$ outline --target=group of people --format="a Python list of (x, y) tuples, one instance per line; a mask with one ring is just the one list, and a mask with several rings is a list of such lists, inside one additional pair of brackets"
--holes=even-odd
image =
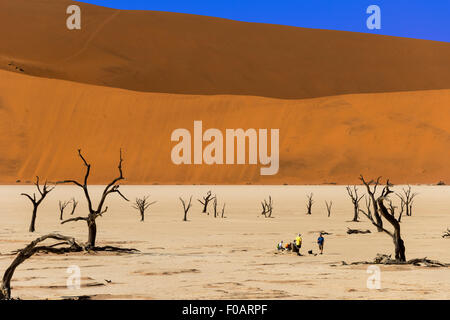
[[(277, 246), (277, 250), (282, 251), (291, 251), (298, 254), (299, 255), (301, 255), (300, 250), (302, 246), (302, 235), (299, 233), (295, 239), (295, 240), (289, 243), (284, 243), (282, 239), (280, 242)], [(319, 248), (320, 254), (323, 254), (324, 242), (324, 238), (322, 233), (320, 233), (319, 238), (318, 236), (317, 243)], [(312, 253), (312, 251), (309, 252)]]

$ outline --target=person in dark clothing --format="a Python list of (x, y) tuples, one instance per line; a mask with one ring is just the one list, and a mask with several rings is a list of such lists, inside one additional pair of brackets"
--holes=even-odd
[(319, 247), (320, 253), (321, 254), (323, 254), (324, 240), (323, 234), (321, 232), (317, 241)]

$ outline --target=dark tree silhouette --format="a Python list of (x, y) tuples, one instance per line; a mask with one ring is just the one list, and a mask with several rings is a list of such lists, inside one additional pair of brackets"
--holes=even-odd
[(67, 201), (59, 201), (59, 206), (60, 216), (60, 220), (63, 220), (63, 214), (65, 209), (69, 204), (71, 202)]
[[(14, 273), (17, 267), (25, 261), (36, 253), (40, 252), (53, 253), (63, 253), (73, 251), (81, 251), (83, 247), (76, 243), (74, 238), (64, 236), (57, 234), (49, 234), (38, 238), (32, 242), (23, 249), (18, 251), (17, 255), (11, 264), (6, 270), (3, 276), (0, 287), (0, 300), (7, 300), (11, 299), (11, 288), (10, 283), (12, 279)], [(48, 246), (38, 246), (39, 244), (48, 239), (58, 240), (58, 243)], [(66, 245), (62, 248), (61, 245)]]
[(448, 229), (443, 233), (442, 238), (450, 238), (450, 228), (446, 228)]
[[(378, 177), (376, 181), (372, 180), (368, 182), (366, 182), (363, 176), (364, 175), (360, 175), (360, 179), (366, 187), (367, 188), (367, 192), (371, 200), (371, 201), (373, 208), (373, 213), (375, 217), (375, 221), (377, 222), (377, 228), (378, 232), (383, 232), (383, 222), (380, 215), (378, 211), (378, 204), (375, 198), (377, 188), (380, 184), (381, 177)], [(373, 188), (372, 190), (372, 186), (373, 184)]]
[(213, 197), (211, 191), (208, 191), (206, 196), (204, 198), (203, 196), (203, 201), (199, 199), (197, 200), (203, 205), (203, 209), (202, 213), (207, 213), (207, 207), (210, 201), (211, 201), (216, 198), (215, 197), (214, 195)]
[(218, 207), (218, 205), (217, 198), (215, 197), (213, 201), (213, 205), (214, 215), (215, 218), (221, 216), (221, 218), (224, 218), (225, 204), (224, 202), (222, 209), (220, 214), (217, 207)]
[(148, 208), (149, 207), (157, 202), (158, 201), (149, 202), (147, 201), (149, 197), (150, 196), (146, 196), (142, 198), (136, 198), (135, 202), (132, 207), (140, 211), (141, 218), (142, 223), (144, 220), (145, 212)]
[(403, 193), (396, 193), (397, 196), (400, 200), (402, 204), (405, 207), (406, 211), (405, 213), (407, 217), (412, 215), (412, 210), (414, 199), (418, 194), (416, 193), (412, 193), (411, 186), (407, 185), (409, 186), (407, 188), (403, 188)]
[(221, 212), (221, 218), (225, 218), (224, 213), (225, 215), (225, 205), (226, 205), (224, 202)]
[(188, 221), (187, 218), (188, 212), (192, 205), (191, 206), (192, 196), (190, 196), (189, 202), (186, 206), (186, 204), (185, 200), (180, 197), (179, 198), (182, 204), (184, 212), (184, 216), (183, 221)]
[(388, 179), (386, 185), (383, 190), (381, 196), (376, 199), (380, 215), (388, 221), (394, 228), (394, 232), (389, 231), (379, 225), (377, 221), (370, 217), (362, 211), (377, 228), (380, 228), (386, 233), (392, 237), (395, 249), (395, 257), (396, 261), (401, 262), (406, 262), (405, 247), (403, 239), (401, 237), (401, 231), (400, 224), (395, 217), (391, 215), (389, 211), (384, 204), (384, 202), (391, 193), (394, 193), (390, 189), (391, 185)]
[(85, 217), (79, 217), (71, 218), (61, 222), (63, 224), (76, 221), (86, 221), (88, 228), (88, 247), (95, 248), (97, 230), (96, 219), (106, 213), (108, 209), (107, 205), (104, 209), (105, 201), (110, 194), (116, 193), (121, 196), (124, 200), (129, 201), (119, 190), (119, 182), (124, 179), (122, 168), (122, 152), (120, 149), (120, 154), (118, 167), (119, 175), (106, 186), (103, 192), (97, 207), (94, 208), (88, 188), (88, 180), (91, 170), (91, 166), (83, 156), (79, 148), (78, 154), (86, 168), (83, 184), (75, 180), (65, 180), (58, 183), (71, 183), (83, 189), (85, 197), (87, 201), (89, 214)]
[(347, 234), (365, 234), (372, 233), (370, 232), (372, 231), (368, 230), (352, 229), (347, 227), (348, 231), (347, 229)]
[(217, 202), (217, 198), (215, 197), (213, 201), (214, 219), (215, 218), (218, 216), (217, 206), (218, 204)]
[(312, 214), (312, 206), (314, 202), (313, 197), (313, 193), (309, 193), (311, 194), (307, 195), (307, 205), (306, 203), (307, 210), (307, 214), (310, 215)]
[(72, 208), (71, 215), (73, 215), (75, 211), (78, 204), (78, 200), (77, 202), (75, 198), (72, 198), (71, 203), (72, 201)]
[(332, 208), (333, 202), (331, 201), (328, 203), (326, 200), (325, 202), (328, 214), (328, 216), (329, 218), (331, 214), (331, 210)]
[(358, 221), (359, 205), (360, 200), (364, 197), (364, 195), (358, 196), (358, 190), (356, 186), (353, 186), (353, 191), (352, 188), (349, 186), (346, 187), (347, 191), (347, 192), (350, 197), (354, 207), (354, 214), (353, 219), (352, 221), (356, 222)]
[(21, 195), (25, 196), (32, 202), (33, 206), (32, 216), (30, 225), (29, 230), (29, 232), (34, 232), (35, 230), (35, 224), (37, 215), (37, 211), (39, 206), (45, 198), (54, 188), (54, 187), (49, 188), (47, 185), (47, 182), (45, 182), (41, 189), (39, 182), (40, 179), (37, 175), (35, 184), (40, 195), (39, 199), (36, 198), (36, 194), (34, 192), (32, 196), (23, 192)]
[(271, 196), (269, 196), (269, 200), (268, 202), (265, 198), (261, 203), (262, 207), (262, 210), (261, 215), (264, 215), (265, 218), (270, 218), (272, 217), (273, 207), (273, 202)]
[[(52, 233), (39, 237), (33, 241), (24, 248), (15, 252), (17, 255), (10, 265), (6, 270), (0, 283), (0, 300), (7, 300), (11, 299), (11, 288), (10, 284), (16, 268), (26, 260), (35, 254), (40, 252), (44, 253), (63, 254), (77, 252), (88, 251), (89, 248), (76, 242), (74, 238)], [(127, 253), (134, 253), (138, 251), (135, 249), (119, 248), (108, 246), (102, 247), (96, 248), (97, 251), (107, 251)], [(41, 243), (49, 239), (53, 240), (57, 240), (57, 242), (50, 245), (41, 245)]]
[(399, 214), (398, 221), (401, 222), (402, 216), (404, 212), (405, 207), (405, 203), (402, 201), (401, 200), (400, 207), (401, 209)]

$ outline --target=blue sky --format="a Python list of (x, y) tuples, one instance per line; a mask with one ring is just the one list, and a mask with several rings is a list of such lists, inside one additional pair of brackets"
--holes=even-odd
[[(120, 9), (149, 10), (187, 13), (219, 17), (243, 21), (279, 24), (303, 27), (383, 34), (397, 36), (450, 42), (450, 0), (377, 0), (271, 0), (179, 0), (88, 0), (83, 2)], [(366, 26), (367, 15), (366, 8), (370, 5), (378, 5), (381, 10), (381, 30), (369, 30)]]

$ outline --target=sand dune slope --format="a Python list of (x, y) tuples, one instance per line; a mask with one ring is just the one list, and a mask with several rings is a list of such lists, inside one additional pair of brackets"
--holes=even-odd
[[(423, 91), (417, 92), (348, 95), (300, 100), (285, 100), (245, 96), (194, 96), (146, 93), (33, 77), (0, 71), (0, 182), (7, 183), (32, 180), (36, 174), (53, 181), (65, 178), (82, 178), (83, 168), (75, 151), (81, 147), (93, 165), (92, 183), (104, 183), (115, 173), (119, 148), (123, 147), (125, 158), (125, 174), (129, 183), (139, 184), (164, 183), (185, 183), (230, 184), (255, 183), (270, 184), (355, 183), (359, 174), (390, 177), (394, 183), (435, 183), (441, 180), (450, 181), (448, 161), (450, 154), (450, 109), (443, 107), (450, 104), (450, 90)], [(206, 165), (176, 166), (171, 162), (170, 153), (174, 144), (170, 140), (172, 130), (185, 127), (193, 132), (193, 120), (202, 120), (204, 128), (217, 128), (223, 131), (227, 128), (280, 128), (280, 171), (275, 176), (261, 176), (258, 165)]]
[[(343, 94), (385, 92), (412, 90), (450, 89), (450, 43), (446, 43), (346, 32), (307, 29), (264, 24), (247, 23), (193, 15), (144, 11), (121, 11), (65, 0), (5, 0), (0, 2), (0, 29), (4, 31), (0, 47), (0, 68), (25, 74), (149, 92), (200, 94), (252, 95), (280, 98), (307, 98)], [(82, 30), (70, 31), (66, 28), (66, 7), (74, 2), (82, 9)]]

